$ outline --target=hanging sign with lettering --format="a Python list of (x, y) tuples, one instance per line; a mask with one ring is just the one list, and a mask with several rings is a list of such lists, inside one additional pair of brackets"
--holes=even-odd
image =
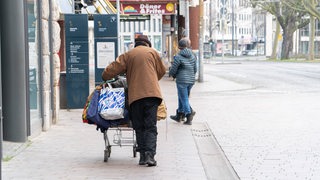
[(161, 4), (150, 4), (146, 3), (136, 4), (123, 4), (123, 13), (126, 14), (175, 14), (175, 4), (170, 2), (171, 3)]

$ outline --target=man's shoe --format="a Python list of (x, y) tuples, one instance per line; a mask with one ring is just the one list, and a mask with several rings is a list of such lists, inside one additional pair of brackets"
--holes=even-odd
[(146, 165), (145, 157), (145, 153), (140, 153), (139, 165)]
[(149, 167), (152, 166), (156, 166), (157, 165), (157, 161), (154, 159), (154, 155), (150, 152), (146, 152), (145, 155), (145, 162)]

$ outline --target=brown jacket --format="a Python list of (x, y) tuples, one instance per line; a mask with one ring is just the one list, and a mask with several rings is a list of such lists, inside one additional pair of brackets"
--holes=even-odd
[(143, 98), (150, 97), (157, 97), (162, 99), (161, 90), (158, 82), (164, 75), (166, 71), (163, 63), (158, 53), (153, 49), (149, 47), (143, 46), (138, 46), (133, 49), (121, 55), (113, 62), (107, 66), (104, 70), (102, 74), (102, 80), (108, 80), (113, 78), (120, 74), (126, 73), (127, 82), (128, 86), (128, 97), (129, 105), (135, 101)]

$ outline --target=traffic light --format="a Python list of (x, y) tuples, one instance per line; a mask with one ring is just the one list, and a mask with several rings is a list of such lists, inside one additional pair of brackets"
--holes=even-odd
[(208, 41), (210, 45), (213, 45), (214, 43), (213, 39), (209, 39), (209, 41)]
[(227, 0), (220, 0), (220, 1), (222, 5), (226, 5)]
[(94, 5), (92, 4), (96, 2), (96, 0), (84, 0), (84, 2), (88, 5)]
[(80, 1), (82, 0), (74, 0), (74, 10), (75, 14), (81, 14), (81, 10), (83, 6), (82, 2)]
[(220, 20), (217, 20), (216, 22), (216, 26), (219, 30), (220, 28)]

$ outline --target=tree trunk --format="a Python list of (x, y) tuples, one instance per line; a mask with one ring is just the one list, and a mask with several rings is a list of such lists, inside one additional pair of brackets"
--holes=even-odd
[(293, 46), (293, 35), (297, 28), (295, 27), (295, 23), (294, 21), (292, 22), (287, 24), (287, 26), (283, 27), (283, 40), (282, 45), (281, 60), (288, 59), (289, 59), (290, 52), (292, 52)]
[[(314, 47), (315, 31), (315, 17), (311, 15), (310, 16), (310, 27), (309, 42), (309, 53), (307, 57), (306, 56), (307, 60), (314, 60)], [(312, 0), (311, 4), (312, 3), (314, 6), (314, 1)]]

